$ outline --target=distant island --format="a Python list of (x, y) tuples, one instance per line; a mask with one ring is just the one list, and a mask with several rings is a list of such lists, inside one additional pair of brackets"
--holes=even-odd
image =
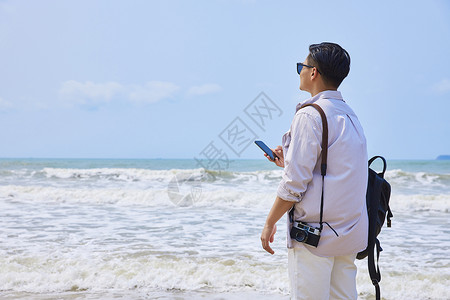
[(450, 155), (440, 155), (435, 159), (440, 160), (450, 160)]

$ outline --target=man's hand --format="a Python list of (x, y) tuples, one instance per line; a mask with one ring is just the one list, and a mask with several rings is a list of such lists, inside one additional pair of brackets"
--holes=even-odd
[(274, 252), (270, 246), (269, 243), (272, 243), (274, 240), (274, 236), (277, 230), (276, 224), (272, 226), (269, 226), (266, 224), (262, 232), (261, 236), (261, 240), (263, 249), (270, 253), (270, 254), (274, 254)]
[(274, 162), (277, 166), (285, 168), (284, 167), (284, 157), (283, 150), (281, 146), (277, 146), (277, 148), (275, 149), (271, 149), (277, 157), (273, 160), (265, 153), (264, 154), (269, 161)]
[(276, 227), (276, 223), (288, 210), (292, 208), (294, 202), (287, 201), (277, 196), (273, 205), (270, 211), (266, 220), (264, 228), (261, 235), (262, 248), (271, 254), (274, 254), (274, 252), (269, 245), (270, 242), (271, 244), (274, 240), (274, 236), (276, 232), (277, 228)]

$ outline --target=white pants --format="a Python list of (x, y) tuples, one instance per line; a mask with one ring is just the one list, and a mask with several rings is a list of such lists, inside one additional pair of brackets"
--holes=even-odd
[(320, 257), (313, 254), (307, 249), (303, 247), (299, 248), (288, 249), (288, 265), (291, 288), (291, 299), (319, 300), (338, 299), (357, 299), (356, 280), (357, 269), (354, 263), (357, 254), (352, 255), (332, 257)]

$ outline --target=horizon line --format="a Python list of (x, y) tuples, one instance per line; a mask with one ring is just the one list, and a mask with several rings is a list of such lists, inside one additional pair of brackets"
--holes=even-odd
[[(152, 158), (146, 157), (135, 158), (119, 157), (5, 157), (1, 156), (0, 159), (58, 159), (65, 160), (63, 159), (84, 160), (82, 159), (89, 160), (196, 160), (196, 158), (168, 158), (156, 157)], [(385, 158), (388, 160), (413, 160), (417, 161), (424, 160), (444, 160), (442, 159), (437, 159), (440, 157), (450, 156), (448, 155), (439, 155), (434, 158)], [(265, 158), (234, 158), (230, 160), (231, 162), (237, 160), (265, 160)]]

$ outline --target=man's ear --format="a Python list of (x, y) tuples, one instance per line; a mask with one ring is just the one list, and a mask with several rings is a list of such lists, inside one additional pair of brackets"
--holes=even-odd
[(312, 80), (316, 78), (318, 73), (317, 69), (315, 68), (317, 67), (313, 67), (312, 69), (311, 78)]

